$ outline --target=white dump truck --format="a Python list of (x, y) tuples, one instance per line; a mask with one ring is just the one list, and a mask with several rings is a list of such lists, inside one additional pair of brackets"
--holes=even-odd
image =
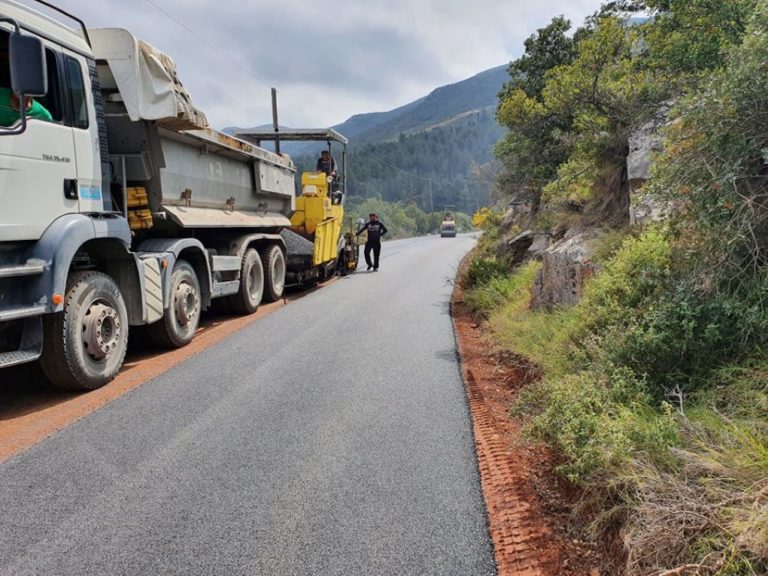
[[(179, 80), (172, 59), (122, 29), (89, 30), (80, 19), (42, 1), (49, 16), (12, 1), (0, 0), (0, 107), (17, 111), (18, 120), (0, 128), (0, 368), (38, 360), (51, 383), (63, 388), (94, 389), (113, 379), (124, 361), (130, 327), (146, 325), (151, 338), (164, 346), (181, 347), (192, 339), (202, 313), (215, 298), (226, 298), (238, 312), (252, 313), (262, 301), (280, 299), (285, 284), (286, 254), (281, 232), (289, 226), (295, 204), (294, 167), (291, 159), (211, 129)], [(50, 118), (34, 117), (40, 106), (48, 111)], [(35, 107), (14, 105), (31, 96)]]

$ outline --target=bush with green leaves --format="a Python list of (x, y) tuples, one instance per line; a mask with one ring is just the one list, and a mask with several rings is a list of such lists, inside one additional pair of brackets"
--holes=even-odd
[(508, 269), (504, 263), (500, 262), (492, 258), (478, 257), (471, 260), (463, 277), (463, 287), (471, 289), (489, 284), (492, 280), (504, 278), (506, 276)]
[[(669, 221), (637, 230), (618, 243), (615, 232), (598, 258), (602, 271), (588, 283), (579, 305), (540, 312), (529, 308), (530, 293), (520, 281), (532, 282), (536, 264), (514, 271), (510, 278), (493, 275), (471, 293), (500, 346), (527, 357), (544, 371), (543, 380), (523, 391), (514, 410), (526, 419), (528, 433), (555, 448), (561, 457), (557, 471), (584, 487), (595, 516), (623, 525), (627, 575), (681, 573), (685, 564), (718, 576), (767, 574), (768, 568), (768, 365), (763, 354), (768, 346), (768, 126), (768, 0), (619, 0), (611, 2), (566, 42), (566, 23), (559, 19), (528, 42), (526, 55), (510, 71), (532, 68), (531, 79), (517, 73), (500, 96), (499, 119), (512, 130), (496, 150), (505, 166), (505, 180), (531, 193), (537, 222), (558, 231), (566, 218), (556, 207), (569, 200), (586, 207), (601, 202), (616, 214), (627, 206), (603, 201), (629, 192), (625, 168), (628, 132), (673, 100), (664, 150), (655, 160), (654, 180), (646, 190), (668, 207)], [(621, 11), (651, 10), (654, 16), (638, 26), (628, 24)], [(584, 209), (581, 225), (594, 224)], [(602, 225), (614, 225), (607, 212)]]
[(650, 455), (655, 462), (669, 461), (668, 449), (677, 443), (677, 429), (671, 410), (654, 411), (649, 405), (644, 382), (629, 370), (615, 367), (612, 371), (604, 373), (585, 371), (554, 378), (548, 378), (524, 391), (516, 412), (531, 417), (528, 433), (555, 446), (564, 459), (556, 470), (573, 482), (581, 484), (587, 482), (597, 473), (602, 474), (621, 467), (639, 454)]
[[(475, 281), (474, 285), (465, 293), (464, 298), (472, 312), (487, 315), (492, 311), (507, 303), (516, 303), (529, 300), (532, 281), (535, 274), (539, 267), (538, 263), (530, 263), (524, 266), (514, 274), (508, 275), (506, 267), (495, 268), (498, 263), (494, 261), (487, 261), (479, 267), (484, 269), (481, 273), (475, 266), (476, 259), (468, 267), (465, 285)], [(469, 280), (469, 274), (473, 275), (474, 280)], [(494, 262), (489, 266), (487, 262)]]
[(693, 256), (697, 274), (712, 284), (719, 278), (740, 280), (764, 267), (768, 261), (768, 180), (765, 175), (768, 162), (768, 75), (768, 6), (763, 2), (742, 45), (730, 51), (725, 68), (714, 72), (704, 85), (681, 102), (678, 112), (679, 119), (668, 131), (669, 144), (659, 163), (652, 190), (658, 196), (671, 202), (676, 208), (675, 222), (681, 248)]

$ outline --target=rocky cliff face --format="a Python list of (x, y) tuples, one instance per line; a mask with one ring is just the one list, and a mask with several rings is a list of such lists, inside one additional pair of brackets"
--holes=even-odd
[(654, 157), (663, 150), (664, 140), (662, 132), (668, 121), (671, 104), (667, 104), (651, 120), (632, 131), (629, 138), (629, 155), (627, 161), (628, 178), (630, 189), (630, 225), (637, 225), (652, 221), (657, 221), (664, 218), (665, 206), (643, 191), (643, 187), (652, 177)]
[(532, 293), (532, 307), (539, 309), (547, 309), (577, 303), (582, 294), (584, 284), (588, 278), (595, 274), (597, 267), (592, 258), (596, 242), (602, 234), (600, 230), (595, 228), (568, 231), (558, 239), (554, 238), (550, 232), (531, 229), (531, 213), (530, 206), (517, 204), (510, 206), (502, 221), (502, 228), (504, 235), (498, 246), (496, 257), (508, 263), (513, 268), (531, 259), (541, 260), (542, 265), (535, 282)]
[[(503, 237), (497, 248), (497, 257), (514, 267), (530, 259), (540, 260), (542, 265), (533, 286), (531, 306), (536, 309), (548, 309), (575, 304), (580, 300), (586, 281), (598, 272), (599, 267), (593, 260), (595, 249), (604, 232), (599, 226), (571, 228), (563, 235), (561, 229), (555, 238), (550, 232), (533, 230), (534, 215), (529, 205), (515, 204), (510, 206), (502, 221)], [(627, 159), (627, 174), (630, 190), (630, 226), (663, 219), (667, 207), (645, 192), (643, 187), (652, 177), (654, 157), (664, 149), (663, 127), (667, 126), (671, 105), (665, 105), (653, 119), (634, 130), (629, 139), (629, 155)]]
[(580, 232), (570, 231), (564, 238), (549, 247), (541, 254), (542, 266), (537, 275), (533, 288), (531, 306), (535, 309), (551, 309), (559, 306), (575, 304), (581, 298), (585, 282), (597, 272), (597, 266), (592, 260), (595, 245), (601, 234), (597, 229)]

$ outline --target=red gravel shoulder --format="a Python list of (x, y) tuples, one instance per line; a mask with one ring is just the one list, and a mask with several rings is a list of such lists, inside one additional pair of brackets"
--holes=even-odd
[(471, 315), (463, 300), (461, 288), (456, 286), (452, 310), (463, 376), (471, 409), (482, 487), (488, 513), (490, 533), (493, 541), (499, 576), (555, 576), (598, 575), (599, 559), (593, 550), (575, 536), (578, 532), (571, 509), (572, 504), (564, 486), (553, 476), (551, 455), (541, 448), (524, 442), (521, 432), (521, 423), (509, 415), (510, 409), (519, 391), (540, 376), (530, 364), (512, 354), (496, 351), (484, 335), (482, 327)]

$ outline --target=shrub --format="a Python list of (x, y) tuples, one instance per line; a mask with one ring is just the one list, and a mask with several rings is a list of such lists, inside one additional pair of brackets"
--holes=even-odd
[(462, 280), (463, 287), (469, 289), (474, 288), (488, 284), (492, 279), (504, 277), (508, 272), (506, 265), (492, 258), (480, 257), (476, 257), (471, 260)]
[(768, 320), (760, 304), (750, 302), (748, 298), (722, 291), (707, 294), (686, 282), (680, 282), (668, 293), (660, 296), (659, 301), (627, 325), (611, 328), (603, 340), (607, 358), (617, 364), (627, 366), (639, 373), (645, 374), (654, 387), (658, 397), (671, 388), (693, 389), (705, 383), (715, 369), (738, 359), (753, 348), (755, 338), (763, 339)]
[(628, 325), (655, 303), (668, 286), (671, 273), (671, 248), (669, 240), (660, 228), (650, 228), (638, 237), (627, 237), (618, 252), (606, 264), (603, 272), (597, 276), (586, 288), (584, 297), (580, 305), (585, 328), (593, 333), (598, 334), (607, 327)]
[(619, 475), (623, 481), (632, 483), (634, 505), (626, 529), (625, 544), (629, 552), (627, 573), (631, 576), (656, 573), (682, 565), (698, 565), (702, 573), (724, 576), (755, 576), (768, 573), (768, 436), (748, 420), (734, 420), (707, 409), (698, 409), (680, 423), (685, 447), (674, 450), (681, 469), (671, 472), (641, 459), (626, 467)]
[(481, 283), (465, 294), (465, 300), (472, 311), (481, 313), (485, 315), (509, 302), (517, 304), (526, 303), (530, 300), (530, 291), (533, 278), (539, 267), (538, 263), (532, 262), (520, 268), (510, 275), (504, 269), (504, 274), (492, 276), (487, 282)]
[(527, 430), (529, 434), (556, 447), (566, 459), (556, 470), (574, 483), (586, 483), (595, 473), (619, 468), (638, 454), (646, 454), (656, 462), (668, 461), (667, 450), (677, 442), (676, 428), (670, 410), (655, 412), (648, 406), (644, 383), (628, 370), (618, 368), (604, 375), (588, 371), (547, 379), (523, 392), (516, 408), (517, 412), (532, 417)]

